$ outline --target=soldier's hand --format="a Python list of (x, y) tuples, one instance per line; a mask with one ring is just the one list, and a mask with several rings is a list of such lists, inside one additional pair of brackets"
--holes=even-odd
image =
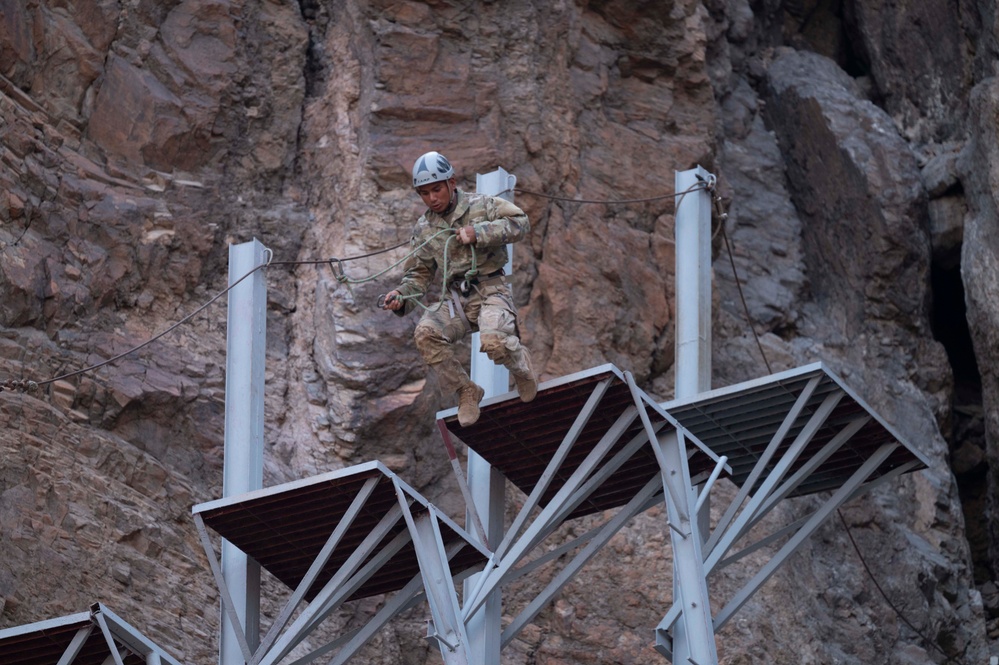
[(476, 243), (476, 234), (473, 226), (469, 225), (463, 227), (458, 230), (458, 238), (461, 243), (467, 245)]
[(404, 302), (399, 291), (394, 289), (385, 296), (382, 308), (386, 310), (395, 311), (400, 309), (404, 306)]

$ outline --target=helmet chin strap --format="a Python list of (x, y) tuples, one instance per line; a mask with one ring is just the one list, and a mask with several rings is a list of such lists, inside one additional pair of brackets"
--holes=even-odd
[(454, 209), (456, 205), (456, 193), (457, 189), (456, 187), (452, 189), (452, 187), (448, 179), (447, 184), (449, 191), (449, 203), (447, 207), (441, 214), (443, 216), (450, 214)]

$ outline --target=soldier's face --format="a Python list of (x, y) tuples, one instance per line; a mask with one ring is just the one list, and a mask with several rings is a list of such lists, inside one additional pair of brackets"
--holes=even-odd
[(452, 194), (451, 181), (441, 181), (418, 187), (417, 191), (426, 206), (436, 213), (442, 213), (447, 209), (450, 203)]

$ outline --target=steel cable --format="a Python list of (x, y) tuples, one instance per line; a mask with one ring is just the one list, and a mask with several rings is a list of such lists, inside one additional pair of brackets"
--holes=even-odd
[[(337, 281), (348, 286), (373, 281), (402, 263), (424, 246), (443, 233), (454, 234), (453, 228), (435, 233), (422, 244), (385, 269), (364, 278), (354, 279), (348, 277), (342, 267), (343, 262), (364, 259), (394, 250), (406, 245), (409, 241), (347, 258), (312, 259), (291, 261), (273, 261), (273, 253), (266, 262), (256, 266), (189, 314), (147, 340), (102, 362), (40, 381), (24, 379), (0, 381), (0, 392), (7, 390), (33, 393), (43, 386), (99, 369), (133, 353), (162, 338), (189, 321), (258, 270), (269, 266), (330, 265)], [(519, 189), (505, 190), (547, 198), (552, 200), (588, 204), (622, 204), (641, 203), (679, 197), (678, 206), (688, 192), (708, 187), (707, 183), (699, 182), (684, 191), (644, 198), (611, 200), (575, 199)], [(404, 299), (420, 299), (426, 294), (412, 294)], [(441, 300), (446, 296), (446, 281)], [(446, 263), (443, 269), (447, 271)]]
[[(836, 512), (842, 524), (848, 538), (859, 560), (867, 575), (883, 599), (903, 623), (907, 626), (927, 645), (931, 647), (946, 658), (942, 665), (953, 662), (958, 662), (955, 656), (950, 656), (937, 644), (928, 637), (909, 620), (892, 601), (878, 581), (853, 536), (852, 532), (841, 511), (837, 507)], [(735, 282), (737, 286), (747, 322), (755, 339), (768, 373), (772, 372), (758, 335), (753, 325), (746, 301), (744, 297), (740, 279), (737, 271), (727, 233), (722, 229), (722, 234), (724, 239)], [(719, 212), (723, 226), (726, 215)]]

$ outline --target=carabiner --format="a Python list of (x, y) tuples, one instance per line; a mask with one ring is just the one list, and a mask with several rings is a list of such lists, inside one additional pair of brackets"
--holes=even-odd
[(378, 296), (377, 305), (380, 309), (386, 309), (385, 305), (391, 301), (401, 300), (401, 296), (397, 294), (392, 296), (389, 298), (388, 294), (382, 294)]

